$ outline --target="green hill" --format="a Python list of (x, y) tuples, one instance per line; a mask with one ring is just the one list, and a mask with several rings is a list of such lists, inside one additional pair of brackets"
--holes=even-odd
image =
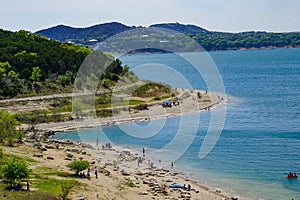
[[(300, 47), (300, 33), (298, 32), (283, 33), (261, 32), (250, 31), (252, 32), (232, 33), (210, 31), (194, 25), (186, 25), (178, 23), (164, 23), (162, 24), (155, 24), (150, 26), (150, 28), (167, 28), (187, 35), (195, 40), (207, 51), (222, 50), (250, 49), (253, 48), (271, 48), (294, 47)], [(85, 28), (74, 28), (61, 25), (36, 32), (39, 34), (55, 40), (59, 40), (62, 42), (70, 41), (79, 44), (86, 45), (90, 45), (89, 40), (94, 39), (98, 42), (101, 42), (110, 37), (116, 34), (127, 30), (131, 30), (140, 27), (132, 26), (128, 26), (115, 22), (111, 23), (107, 23)]]
[(155, 24), (150, 26), (150, 27), (157, 28), (162, 28), (169, 29), (185, 34), (189, 34), (193, 35), (201, 33), (203, 34), (211, 32), (207, 30), (197, 26), (188, 24), (189, 25), (185, 25), (178, 23), (163, 23), (161, 24)]
[[(46, 94), (66, 92), (72, 92), (75, 78), (79, 68), (85, 59), (92, 51), (85, 47), (67, 43), (62, 43), (58, 41), (50, 40), (42, 36), (25, 31), (12, 32), (3, 30), (0, 30), (0, 98), (31, 96), (42, 94)], [(122, 73), (126, 70), (128, 71), (128, 67), (123, 68), (121, 62), (111, 57), (111, 63), (102, 77), (103, 87), (108, 87), (118, 80)]]
[(74, 43), (87, 45), (89, 44), (89, 40), (93, 39), (95, 40), (102, 41), (114, 35), (124, 31), (129, 30), (136, 27), (131, 27), (115, 22), (111, 22), (113, 23), (109, 23), (101, 24), (85, 28), (75, 28), (63, 25), (59, 25), (51, 28), (38, 31), (36, 33), (44, 36), (53, 40), (58, 40), (62, 42), (74, 42)]

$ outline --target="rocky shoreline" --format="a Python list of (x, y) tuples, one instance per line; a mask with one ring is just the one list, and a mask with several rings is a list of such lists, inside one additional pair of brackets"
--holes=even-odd
[[(79, 142), (54, 140), (48, 139), (57, 132), (61, 132), (107, 126), (118, 124), (145, 121), (177, 116), (193, 112), (205, 111), (209, 111), (212, 107), (227, 101), (226, 96), (222, 97), (216, 94), (210, 94), (206, 92), (202, 92), (202, 98), (210, 99), (206, 101), (198, 101), (197, 96), (200, 91), (191, 91), (183, 90), (179, 90), (181, 97), (180, 106), (175, 106), (171, 108), (163, 108), (157, 104), (150, 106), (148, 110), (142, 111), (135, 113), (119, 113), (118, 115), (101, 119), (94, 119), (88, 118), (75, 121), (71, 121), (55, 123), (39, 124), (28, 134), (24, 144), (31, 149), (28, 154), (35, 159), (37, 159), (43, 163), (57, 167), (64, 171), (69, 171), (65, 166), (70, 162), (77, 159), (90, 161), (91, 169), (99, 167), (101, 173), (101, 178), (88, 180), (84, 179), (79, 181), (88, 185), (90, 189), (85, 191), (80, 189), (73, 191), (69, 196), (74, 199), (81, 197), (83, 199), (168, 199), (200, 199), (204, 200), (227, 199), (238, 199), (234, 197), (230, 198), (223, 194), (220, 189), (211, 189), (195, 181), (187, 179), (182, 173), (173, 169), (166, 169), (151, 165), (150, 158), (138, 152), (125, 152), (119, 147), (110, 147), (110, 148), (95, 146)], [(135, 187), (128, 187), (122, 183), (129, 183)], [(100, 187), (105, 192), (99, 192), (95, 187)]]

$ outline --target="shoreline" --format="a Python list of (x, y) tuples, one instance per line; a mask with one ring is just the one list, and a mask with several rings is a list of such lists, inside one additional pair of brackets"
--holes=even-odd
[[(125, 148), (121, 146), (115, 145), (108, 148), (102, 148), (98, 146), (83, 142), (78, 142), (70, 140), (48, 140), (46, 144), (59, 144), (68, 147), (76, 146), (82, 148), (86, 155), (90, 155), (97, 161), (98, 165), (102, 165), (101, 169), (105, 169), (119, 173), (127, 180), (142, 180), (144, 184), (148, 185), (147, 181), (152, 180), (157, 184), (164, 184), (169, 187), (169, 195), (165, 196), (163, 199), (174, 199), (172, 192), (180, 194), (179, 198), (188, 199), (214, 200), (218, 199), (223, 200), (240, 199), (237, 197), (229, 197), (230, 195), (217, 188), (211, 188), (190, 177), (183, 171), (169, 167), (162, 167), (157, 160), (151, 160), (151, 158), (147, 156), (147, 153), (144, 155), (135, 148)], [(187, 190), (187, 188), (181, 188), (173, 189), (168, 186), (174, 185), (175, 184), (186, 186), (191, 185), (191, 190)], [(136, 195), (145, 197), (151, 193), (148, 189), (147, 191), (139, 191)], [(158, 163), (154, 163), (153, 167), (148, 164), (149, 160), (157, 162)], [(137, 160), (142, 157), (142, 162), (137, 166)], [(152, 199), (160, 199), (162, 198), (154, 198), (158, 195), (154, 193)], [(118, 163), (116, 167), (113, 163)], [(130, 155), (126, 154), (130, 151)]]
[[(159, 115), (157, 111), (162, 111), (161, 106), (156, 104), (150, 106), (149, 110), (145, 111), (141, 111), (137, 113), (133, 113), (130, 117), (125, 117), (124, 113), (119, 113), (117, 116), (107, 117), (100, 120), (96, 119), (86, 119), (77, 121), (72, 121), (56, 123), (40, 124), (37, 125), (37, 129), (39, 133), (42, 133), (42, 138), (47, 140), (47, 143), (61, 143), (65, 144), (69, 142), (49, 139), (53, 134), (60, 132), (65, 132), (77, 130), (81, 130), (127, 123), (140, 122), (169, 118), (191, 113), (207, 111), (221, 104), (225, 104), (228, 99), (217, 94), (211, 93), (206, 93), (211, 99), (209, 103), (198, 102), (197, 98), (194, 98), (197, 92), (205, 93), (204, 91), (191, 91), (182, 89), (178, 89), (181, 91), (181, 95), (189, 93), (189, 97), (182, 99), (180, 106), (164, 109), (164, 113)], [(167, 177), (169, 178), (175, 177), (175, 181), (179, 179), (182, 182), (186, 182), (196, 188), (195, 195), (197, 196), (196, 191), (200, 190), (201, 195), (207, 196), (204, 199), (212, 200), (216, 199), (238, 199), (236, 198), (230, 198), (219, 189), (212, 189), (189, 177), (184, 175), (185, 171), (173, 172), (170, 170), (157, 164), (156, 170), (161, 171), (170, 172)], [(84, 146), (86, 151), (90, 149), (86, 146), (91, 146), (95, 149), (97, 148), (89, 143), (79, 142), (77, 144)], [(100, 159), (101, 163), (105, 159), (101, 158), (97, 159), (97, 155), (101, 152), (98, 147), (98, 152), (91, 153), (96, 160)], [(106, 163), (114, 159), (118, 159), (118, 155), (112, 155), (104, 162)], [(137, 160), (138, 153), (134, 152), (134, 159)], [(125, 172), (125, 174), (135, 174), (133, 170), (132, 172)], [(114, 149), (111, 151), (119, 153), (118, 150)], [(71, 144), (75, 144), (76, 142), (72, 140)], [(137, 169), (133, 167), (131, 162), (131, 169)], [(121, 147), (115, 146), (121, 151)], [(122, 169), (124, 173), (126, 167)], [(148, 113), (155, 112), (151, 115)], [(180, 191), (184, 193), (185, 195), (185, 191)], [(188, 197), (192, 194), (189, 193)], [(209, 197), (211, 195), (214, 197)], [(104, 153), (105, 155), (105, 148)]]
[[(86, 129), (116, 125), (129, 123), (140, 122), (144, 122), (154, 120), (164, 119), (179, 116), (186, 114), (199, 112), (208, 111), (219, 105), (224, 104), (228, 101), (227, 97), (214, 93), (207, 93), (204, 91), (197, 90), (193, 90), (177, 89), (180, 93), (179, 98), (181, 102), (179, 106), (174, 106), (171, 108), (164, 108), (163, 110), (161, 104), (155, 103), (149, 106), (149, 109), (136, 112), (121, 111), (121, 113), (115, 114), (113, 116), (102, 118), (100, 118), (93, 116), (86, 118), (62, 122), (41, 123), (36, 125), (36, 130), (43, 132), (63, 132)], [(199, 91), (203, 96), (202, 98), (208, 102), (199, 102), (196, 96)], [(210, 98), (212, 100), (209, 102), (206, 98)], [(183, 98), (186, 94), (188, 97)]]

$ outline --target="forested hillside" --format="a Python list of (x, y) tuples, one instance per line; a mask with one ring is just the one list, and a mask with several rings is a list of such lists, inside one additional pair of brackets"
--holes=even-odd
[(56, 41), (48, 40), (47, 38), (25, 31), (13, 32), (2, 30), (0, 30), (0, 95), (3, 97), (10, 97), (15, 96), (18, 94), (27, 94), (56, 91), (69, 85), (73, 82), (77, 71), (84, 59), (91, 51), (87, 48)]
[[(152, 28), (161, 28), (170, 29), (185, 34), (194, 39), (207, 51), (224, 50), (249, 49), (254, 48), (271, 48), (294, 47), (300, 47), (300, 32), (281, 33), (263, 32), (258, 32), (250, 31), (252, 32), (231, 33), (210, 31), (194, 25), (186, 25), (178, 23), (164, 23), (162, 24), (156, 24), (149, 26)], [(107, 23), (85, 28), (74, 28), (61, 25), (36, 32), (53, 40), (59, 40), (63, 42), (69, 41), (84, 45), (90, 45), (89, 40), (91, 39), (95, 39), (99, 42), (101, 42), (115, 34), (140, 27), (128, 26), (115, 22), (111, 23)]]
[[(72, 92), (74, 82), (77, 72), (87, 55), (91, 53), (90, 49), (81, 46), (50, 40), (42, 36), (25, 31), (12, 32), (3, 30), (0, 30), (0, 98), (3, 98), (19, 96), (29, 96), (41, 94), (45, 94), (65, 92)], [(122, 63), (118, 60), (114, 60), (108, 68), (110, 70), (104, 74), (105, 82), (104, 86), (107, 86), (110, 79), (116, 80), (123, 71)]]
[(262, 48), (271, 48), (294, 47), (300, 47), (300, 32), (282, 33), (255, 32), (231, 33), (209, 32), (201, 35), (201, 33), (195, 35), (189, 34), (193, 38), (207, 51), (220, 50), (234, 50), (241, 49)]
[(101, 24), (85, 28), (75, 28), (63, 25), (59, 25), (48, 29), (41, 30), (37, 32), (36, 33), (47, 37), (53, 40), (58, 40), (62, 42), (74, 42), (74, 43), (87, 45), (89, 44), (89, 40), (93, 39), (95, 40), (102, 41), (114, 35), (124, 31), (129, 30), (136, 27), (131, 27), (115, 22), (111, 22), (113, 23), (109, 23)]

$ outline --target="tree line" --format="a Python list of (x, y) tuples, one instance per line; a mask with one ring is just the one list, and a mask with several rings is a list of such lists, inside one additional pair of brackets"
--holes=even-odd
[(230, 33), (214, 32), (208, 32), (199, 34), (192, 35), (188, 35), (195, 39), (206, 51), (227, 50), (248, 49), (255, 48), (271, 48), (294, 47), (300, 47), (300, 33), (297, 32), (283, 33), (256, 32)]

